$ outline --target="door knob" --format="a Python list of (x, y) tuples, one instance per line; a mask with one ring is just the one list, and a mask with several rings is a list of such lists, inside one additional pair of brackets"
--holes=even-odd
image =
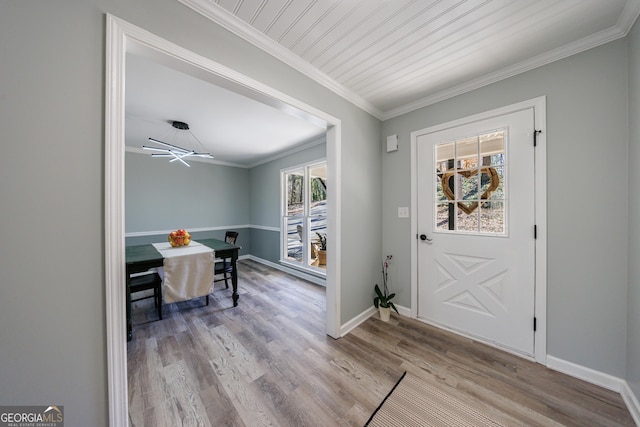
[(433, 240), (429, 238), (424, 234), (420, 234), (419, 238), (421, 239), (419, 240), (425, 241), (429, 241), (429, 242)]

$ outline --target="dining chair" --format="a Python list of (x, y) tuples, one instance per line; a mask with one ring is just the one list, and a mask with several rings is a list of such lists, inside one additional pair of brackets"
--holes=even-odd
[(144, 299), (153, 298), (158, 311), (159, 319), (162, 320), (162, 280), (160, 276), (157, 272), (147, 274), (137, 275), (130, 278), (130, 295), (144, 291), (153, 290), (153, 294), (144, 296), (136, 299), (131, 299), (131, 302), (139, 301)]
[[(233, 266), (231, 262), (231, 258), (225, 258), (221, 260), (218, 260), (215, 264), (214, 274), (214, 283), (216, 282), (225, 281), (226, 290), (229, 286), (228, 280), (232, 278), (231, 277)], [(225, 242), (231, 244), (235, 245), (238, 237), (239, 233), (234, 231), (226, 231), (225, 236)], [(221, 275), (224, 277), (217, 279), (215, 279), (217, 275)]]

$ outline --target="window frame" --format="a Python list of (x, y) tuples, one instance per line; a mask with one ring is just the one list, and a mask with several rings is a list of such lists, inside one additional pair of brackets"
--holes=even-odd
[[(302, 242), (308, 242), (310, 238), (309, 234), (311, 222), (311, 218), (324, 218), (325, 224), (327, 220), (327, 215), (326, 210), (324, 216), (318, 215), (311, 215), (310, 211), (311, 207), (311, 182), (309, 170), (319, 166), (324, 166), (326, 171), (327, 165), (326, 158), (321, 158), (286, 168), (280, 169), (280, 245), (279, 262), (289, 267), (295, 268), (326, 279), (326, 268), (322, 268), (311, 265), (310, 245), (302, 244), (302, 261), (298, 261), (289, 257), (288, 250), (289, 241), (288, 222), (288, 218), (300, 218), (303, 225)], [(288, 211), (288, 207), (287, 198), (288, 194), (287, 183), (287, 176), (296, 172), (302, 172), (303, 178), (303, 203), (302, 214), (298, 215), (287, 215)]]
[[(500, 128), (486, 130), (476, 134), (459, 137), (449, 141), (443, 141), (433, 146), (433, 156), (432, 173), (435, 175), (432, 188), (433, 194), (433, 215), (432, 232), (438, 234), (456, 234), (483, 237), (494, 237), (509, 238), (509, 188), (508, 184), (509, 180), (509, 160), (508, 149), (510, 141), (509, 126)], [(457, 197), (461, 192), (456, 183), (456, 187), (453, 191), (455, 195), (455, 199), (451, 200), (438, 200), (437, 194), (438, 182), (444, 185), (438, 176), (437, 167), (438, 162), (437, 147), (451, 143), (453, 147), (454, 172), (454, 176), (457, 176), (457, 171), (466, 168), (459, 168), (457, 163), (459, 158), (457, 151), (458, 142), (463, 141), (466, 139), (479, 138), (485, 135), (499, 132), (503, 132), (503, 146), (502, 153), (504, 156), (503, 164), (496, 166), (502, 170), (500, 185), (502, 186), (503, 197), (501, 200), (493, 199), (487, 200), (499, 202), (503, 203), (503, 219), (504, 227), (502, 232), (485, 232), (481, 231), (481, 219), (480, 210), (478, 213), (478, 230), (462, 230), (458, 228), (458, 213), (459, 211), (458, 202), (465, 202), (465, 200)], [(454, 229), (448, 230), (438, 227), (437, 215), (438, 211), (438, 205), (446, 203), (453, 205), (454, 211)], [(478, 142), (477, 159), (478, 176), (481, 177), (482, 173), (479, 171), (482, 167), (480, 142)], [(479, 209), (482, 210), (482, 203), (480, 198), (480, 183), (481, 178), (478, 178), (479, 183), (478, 194)]]

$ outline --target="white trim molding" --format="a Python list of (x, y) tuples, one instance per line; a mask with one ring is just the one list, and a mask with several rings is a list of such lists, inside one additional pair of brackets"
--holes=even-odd
[(411, 103), (385, 111), (381, 110), (366, 99), (357, 94), (297, 55), (235, 16), (211, 0), (178, 0), (179, 2), (297, 70), (353, 104), (383, 121), (396, 117), (482, 87), (571, 56), (626, 36), (632, 27), (640, 13), (640, 2), (636, 0), (628, 0), (616, 25), (597, 33), (492, 73), (480, 77), (439, 92), (428, 95)]
[(177, 0), (181, 3), (229, 31), (285, 63), (365, 111), (380, 119), (383, 112), (365, 99), (348, 89), (320, 70), (278, 43), (267, 37), (262, 33), (236, 17), (214, 2), (209, 0)]
[[(375, 315), (379, 311), (372, 305), (371, 307), (356, 316), (344, 324), (341, 329), (341, 337), (345, 336), (353, 330), (363, 323), (370, 317)], [(404, 317), (411, 318), (411, 310), (405, 306), (396, 305), (399, 315)]]
[(634, 393), (627, 382), (625, 381), (622, 386), (621, 395), (636, 425), (640, 426), (640, 403), (637, 396)]
[(210, 82), (270, 106), (290, 112), (300, 118), (326, 128), (327, 164), (329, 179), (327, 211), (330, 238), (327, 277), (326, 331), (328, 335), (338, 339), (340, 332), (341, 266), (340, 261), (341, 222), (340, 217), (341, 120), (335, 117), (209, 59), (159, 37), (112, 15), (106, 13), (105, 88), (105, 262), (106, 336), (108, 372), (109, 426), (128, 426), (127, 374), (125, 308), (125, 262), (124, 187), (125, 144), (124, 139), (125, 117), (125, 76), (126, 54), (131, 53), (149, 58), (157, 62), (206, 77)]
[(615, 392), (621, 393), (624, 381), (623, 379), (586, 367), (549, 355), (548, 354), (546, 366), (551, 369), (574, 377)]
[[(247, 224), (242, 225), (235, 225), (221, 226), (207, 227), (195, 228), (185, 227), (190, 233), (212, 231), (219, 231), (233, 229), (256, 228), (252, 226)], [(151, 231), (129, 232), (125, 233), (125, 237), (139, 237), (161, 235), (166, 235), (175, 230), (154, 230), (156, 231)]]
[(376, 314), (377, 312), (376, 308), (372, 305), (371, 307), (359, 314), (341, 326), (340, 335), (342, 338), (363, 323), (370, 317)]
[(298, 269), (292, 268), (282, 264), (272, 262), (256, 256), (251, 254), (240, 257), (240, 259), (248, 259), (268, 266), (299, 278), (306, 280), (322, 287), (326, 287), (326, 281), (325, 277), (318, 276), (311, 274), (305, 272)]

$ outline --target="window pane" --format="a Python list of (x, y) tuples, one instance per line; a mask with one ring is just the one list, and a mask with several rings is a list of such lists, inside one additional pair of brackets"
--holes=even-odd
[(504, 137), (505, 133), (504, 131), (498, 131), (496, 132), (488, 133), (480, 136), (480, 155), (483, 160), (483, 166), (505, 165)]
[(312, 268), (317, 271), (325, 268), (323, 244), (327, 235), (327, 171), (326, 162), (313, 162), (292, 170), (282, 171), (283, 186), (284, 211), (282, 237), (283, 235), (284, 249), (281, 257), (302, 267)]
[(455, 156), (454, 149), (455, 147), (453, 142), (445, 142), (447, 143), (442, 143), (435, 146), (436, 171), (443, 172), (454, 168), (454, 162)]
[(303, 219), (300, 215), (295, 217), (286, 217), (285, 219), (287, 234), (287, 259), (302, 262), (303, 260), (303, 244), (302, 229)]
[(453, 142), (449, 141), (434, 145), (434, 184), (435, 188), (434, 221), (434, 229), (441, 231), (447, 230), (474, 233), (504, 234), (507, 228), (505, 223), (506, 199), (505, 189), (506, 153), (506, 130), (502, 129), (483, 133), (478, 135), (459, 139)]
[(303, 214), (304, 202), (304, 185), (303, 170), (286, 173), (287, 206), (286, 213), (287, 216)]
[(485, 167), (483, 170), (481, 186), (482, 199), (504, 200), (504, 167)]
[(481, 223), (481, 227), (480, 231), (486, 233), (505, 233), (505, 226), (504, 222), (505, 216), (504, 202), (500, 201), (490, 201), (482, 203), (480, 214)]
[(447, 200), (447, 198), (443, 190), (442, 185), (442, 177), (436, 176), (434, 180), (436, 187), (435, 192), (437, 201), (442, 201)]
[(457, 195), (457, 199), (462, 200), (478, 200), (478, 178), (477, 169), (473, 172), (469, 171), (470, 176), (466, 177), (460, 174), (457, 180), (459, 184), (460, 193)]
[(316, 165), (309, 167), (310, 189), (310, 215), (326, 215), (327, 186), (326, 181), (326, 164)]
[(474, 168), (477, 169), (478, 161), (478, 137), (470, 137), (472, 138), (467, 138), (456, 141), (456, 151), (457, 169), (470, 169)]
[(453, 225), (453, 220), (450, 224), (449, 218), (450, 220), (449, 210), (453, 211), (454, 207), (453, 203), (437, 203), (436, 206), (436, 225), (435, 223), (436, 230), (448, 230), (452, 229)]
[[(477, 203), (474, 203), (476, 209), (469, 209), (469, 204), (465, 203), (461, 208), (460, 204), (458, 205), (456, 221), (456, 228), (458, 231), (475, 232), (479, 231), (478, 223), (478, 219), (479, 209), (477, 209)], [(463, 210), (464, 207), (470, 212), (468, 213)]]

